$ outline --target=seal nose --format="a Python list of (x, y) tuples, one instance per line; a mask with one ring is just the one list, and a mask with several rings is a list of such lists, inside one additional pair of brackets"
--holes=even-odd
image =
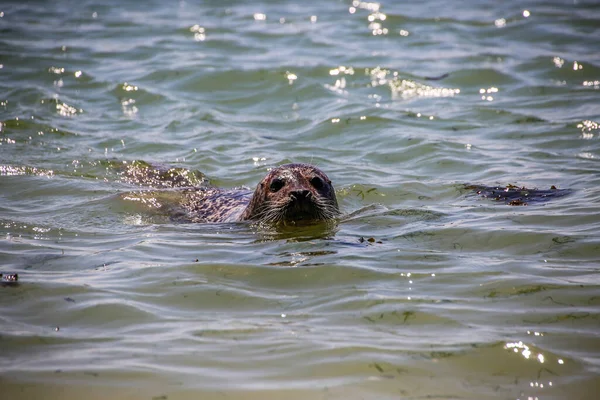
[(291, 196), (300, 201), (311, 196), (311, 194), (310, 190), (307, 190), (303, 189), (301, 190), (295, 190), (291, 192)]

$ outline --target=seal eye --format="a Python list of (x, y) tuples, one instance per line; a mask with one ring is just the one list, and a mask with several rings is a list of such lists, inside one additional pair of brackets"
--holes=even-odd
[(320, 190), (324, 187), (324, 183), (322, 179), (320, 177), (316, 176), (310, 179), (311, 186), (312, 185), (315, 189)]
[(285, 184), (285, 183), (282, 179), (278, 178), (276, 178), (272, 180), (270, 186), (270, 191), (273, 192), (278, 192)]

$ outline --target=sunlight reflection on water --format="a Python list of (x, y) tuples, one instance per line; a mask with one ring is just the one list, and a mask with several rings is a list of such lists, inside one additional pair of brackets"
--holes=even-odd
[[(519, 3), (402, 3), (365, 1), (244, 4), (149, 3), (143, 7), (111, 0), (75, 6), (60, 0), (46, 5), (6, 3), (0, 12), (3, 45), (0, 49), (0, 273), (19, 273), (18, 285), (0, 285), (3, 395), (13, 398), (213, 398), (218, 394), (234, 398), (490, 398), (586, 398), (598, 386), (598, 231), (600, 227), (597, 160), (600, 156), (597, 97), (600, 67), (593, 55), (598, 29), (592, 4), (539, 4), (526, 9)], [(254, 187), (271, 167), (288, 162), (310, 162), (325, 170), (335, 183), (343, 217), (330, 226), (278, 229), (247, 224), (184, 224), (162, 206), (173, 204), (183, 186)], [(523, 186), (556, 196), (522, 206), (468, 188), (505, 188), (525, 197)]]

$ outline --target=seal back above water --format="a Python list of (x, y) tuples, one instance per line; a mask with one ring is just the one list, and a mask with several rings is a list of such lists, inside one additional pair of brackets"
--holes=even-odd
[(339, 214), (339, 210), (334, 188), (330, 180), (325, 173), (318, 168), (308, 164), (297, 163), (283, 165), (270, 170), (257, 186), (254, 192), (242, 190), (224, 190), (216, 188), (198, 188), (186, 190), (184, 198), (181, 204), (187, 214), (193, 222), (224, 222), (243, 221), (247, 220), (275, 224), (282, 223), (287, 224), (299, 222), (313, 222), (334, 220)]

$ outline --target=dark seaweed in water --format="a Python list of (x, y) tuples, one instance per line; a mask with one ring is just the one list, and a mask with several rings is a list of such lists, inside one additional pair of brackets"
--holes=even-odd
[(554, 198), (562, 197), (569, 194), (573, 191), (569, 189), (559, 189), (553, 185), (549, 190), (539, 189), (531, 189), (510, 184), (505, 187), (476, 185), (465, 185), (466, 189), (472, 190), (482, 197), (492, 199), (496, 201), (501, 201), (510, 206), (524, 206), (537, 203), (545, 202)]

